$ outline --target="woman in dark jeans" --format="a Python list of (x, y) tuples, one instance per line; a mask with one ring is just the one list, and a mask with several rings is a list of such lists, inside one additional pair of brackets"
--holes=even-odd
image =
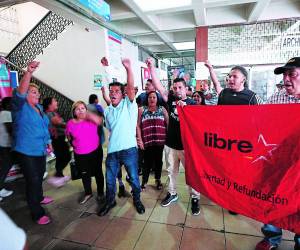
[(46, 155), (47, 149), (52, 150), (50, 135), (48, 130), (49, 120), (39, 103), (40, 96), (38, 86), (30, 83), (30, 81), (32, 74), (39, 66), (39, 62), (32, 62), (28, 64), (27, 70), (24, 74), (19, 86), (13, 95), (12, 102), (13, 134), (13, 140), (12, 149), (16, 152), (26, 183), (26, 191), (27, 201), (33, 218), (38, 224), (43, 225), (50, 223), (50, 218), (46, 216), (45, 211), (41, 205), (45, 205), (53, 201), (53, 199), (49, 197), (43, 196), (43, 189), (42, 187), (43, 177), (46, 167)]
[(43, 100), (43, 107), (48, 117), (50, 122), (49, 131), (51, 136), (54, 152), (56, 159), (55, 167), (56, 171), (54, 177), (49, 178), (48, 182), (56, 187), (63, 186), (66, 182), (70, 180), (70, 176), (64, 176), (63, 170), (71, 160), (71, 155), (68, 143), (66, 142), (65, 133), (65, 128), (66, 124), (61, 116), (57, 113), (58, 105), (57, 100), (53, 97), (48, 97)]
[(82, 176), (82, 181), (85, 191), (85, 195), (79, 204), (84, 204), (92, 197), (91, 176), (94, 175), (96, 180), (98, 197), (97, 198), (100, 202), (104, 197), (104, 178), (102, 170), (103, 149), (100, 140), (98, 131), (98, 127), (102, 124), (102, 117), (87, 111), (87, 107), (85, 103), (81, 101), (75, 102), (72, 107), (72, 112), (73, 118), (67, 122), (66, 129), (66, 134), (74, 149), (74, 153), (75, 163), (81, 172)]

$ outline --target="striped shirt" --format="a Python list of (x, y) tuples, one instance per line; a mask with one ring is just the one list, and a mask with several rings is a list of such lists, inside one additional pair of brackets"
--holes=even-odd
[(269, 104), (287, 104), (296, 103), (300, 103), (300, 98), (298, 98), (292, 95), (287, 94), (285, 90), (282, 91), (278, 92), (277, 92), (270, 97), (267, 102)]
[(161, 106), (154, 112), (149, 111), (148, 107), (145, 107), (141, 116), (141, 125), (142, 139), (145, 147), (154, 146), (162, 146), (165, 144), (166, 136), (166, 122), (164, 116), (163, 109)]

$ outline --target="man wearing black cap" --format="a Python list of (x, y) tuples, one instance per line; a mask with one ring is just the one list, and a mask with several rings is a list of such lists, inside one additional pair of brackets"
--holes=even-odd
[[(277, 74), (283, 74), (283, 82), (284, 90), (276, 93), (269, 98), (268, 103), (271, 104), (283, 104), (300, 103), (300, 57), (294, 57), (288, 61), (285, 65), (281, 67), (275, 68), (274, 73)], [(262, 231), (265, 236), (265, 238), (257, 244), (255, 250), (267, 250), (276, 249), (280, 243), (282, 238), (282, 229), (281, 229), (270, 224), (266, 224), (262, 227)], [(295, 242), (294, 250), (300, 250), (300, 235), (296, 234), (294, 238)]]

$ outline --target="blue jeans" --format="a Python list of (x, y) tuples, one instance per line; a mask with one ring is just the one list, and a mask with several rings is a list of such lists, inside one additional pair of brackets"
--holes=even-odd
[[(264, 239), (270, 243), (272, 245), (278, 247), (281, 241), (282, 237), (282, 229), (279, 228), (270, 224), (265, 224), (262, 228), (261, 230), (265, 237)], [(295, 249), (300, 249), (300, 235), (296, 234), (295, 235), (294, 239), (295, 243)]]
[(106, 199), (107, 203), (112, 203), (115, 201), (116, 187), (116, 179), (121, 165), (124, 165), (125, 168), (129, 177), (133, 193), (133, 200), (140, 200), (140, 194), (141, 190), (140, 185), (138, 173), (138, 153), (137, 148), (133, 147), (128, 149), (115, 152), (108, 154), (106, 160)]

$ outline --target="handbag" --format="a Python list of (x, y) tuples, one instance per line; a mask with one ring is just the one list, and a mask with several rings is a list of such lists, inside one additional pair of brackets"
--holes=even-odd
[(71, 178), (73, 180), (77, 180), (82, 178), (82, 174), (81, 171), (76, 164), (74, 160), (70, 162), (70, 166)]

